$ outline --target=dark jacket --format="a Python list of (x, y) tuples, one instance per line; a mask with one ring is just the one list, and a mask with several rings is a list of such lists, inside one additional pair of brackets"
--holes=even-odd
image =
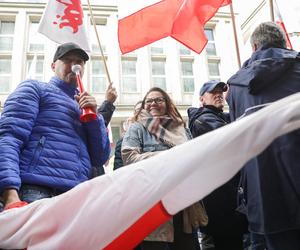
[(107, 127), (111, 120), (113, 114), (115, 110), (115, 106), (111, 103), (109, 101), (105, 100), (98, 109), (97, 112), (98, 113), (102, 115), (104, 119), (105, 123), (106, 128)]
[(124, 166), (124, 164), (122, 158), (121, 151), (123, 139), (123, 135), (121, 138), (120, 137), (116, 144), (115, 151), (114, 163), (114, 167), (113, 170), (115, 170)]
[(230, 118), (228, 113), (225, 113), (221, 110), (213, 106), (207, 105), (208, 106), (197, 108), (189, 108), (188, 110), (189, 124), (189, 128), (194, 138), (201, 135), (218, 128), (223, 126), (229, 123), (230, 122)]
[[(235, 211), (237, 207), (237, 202), (236, 200), (239, 176), (238, 174), (229, 181), (214, 191), (203, 200), (208, 215), (209, 221), (207, 226), (200, 228), (202, 232), (214, 235), (223, 235), (231, 236), (243, 234), (247, 227), (247, 223), (244, 216)], [(229, 115), (216, 107), (207, 105), (199, 108), (188, 108), (189, 123), (189, 127), (192, 133), (193, 137), (196, 137), (226, 125), (230, 122)]]
[(8, 98), (5, 105), (0, 122), (0, 192), (7, 188), (14, 188), (19, 190), (21, 183), (36, 184), (58, 189), (62, 191), (68, 190), (80, 183), (92, 177), (93, 167), (101, 167), (109, 157), (110, 147), (107, 133), (102, 116), (100, 114), (95, 121), (85, 123), (81, 123), (79, 119), (80, 113), (79, 105), (74, 99), (74, 95), (78, 93), (76, 88), (53, 76), (48, 84), (32, 80), (26, 81), (20, 84), (17, 88)]
[[(274, 233), (287, 230), (300, 228), (300, 154), (300, 130), (287, 134), (278, 138), (265, 150), (259, 155), (248, 162), (242, 170), (240, 194), (240, 210), (244, 212), (248, 217), (250, 230), (257, 233)], [(258, 105), (272, 102), (292, 94), (300, 91), (300, 59), (297, 52), (290, 50), (278, 48), (270, 48), (266, 46), (256, 51), (237, 73), (229, 79), (228, 83), (230, 87), (227, 101), (229, 105), (232, 119), (236, 119), (245, 113), (245, 111), (250, 108), (247, 114), (255, 111), (259, 108), (252, 108)]]

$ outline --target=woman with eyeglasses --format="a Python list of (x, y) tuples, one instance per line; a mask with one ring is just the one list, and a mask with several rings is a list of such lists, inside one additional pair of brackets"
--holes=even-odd
[[(121, 151), (123, 161), (125, 165), (131, 164), (156, 155), (162, 151), (167, 150), (175, 146), (183, 143), (191, 139), (191, 135), (189, 131), (185, 126), (185, 122), (168, 94), (160, 88), (154, 87), (149, 90), (144, 97), (141, 105), (141, 109), (137, 112), (133, 118), (133, 123), (124, 136)], [(173, 219), (162, 225), (144, 239), (137, 249), (146, 250), (169, 250), (178, 249), (193, 250), (200, 249), (199, 244), (192, 233), (194, 228), (207, 223), (207, 219), (205, 211), (199, 202), (173, 216)]]

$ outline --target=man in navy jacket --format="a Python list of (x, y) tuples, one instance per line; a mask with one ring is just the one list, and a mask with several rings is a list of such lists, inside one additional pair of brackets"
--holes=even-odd
[[(278, 138), (265, 150), (259, 155), (248, 162), (242, 170), (241, 183), (239, 190), (240, 205), (239, 210), (246, 214), (249, 222), (249, 228), (252, 233), (260, 235), (265, 241), (268, 250), (292, 250), (300, 249), (300, 131), (298, 130)], [(231, 118), (235, 120), (242, 116), (256, 111), (264, 105), (300, 91), (300, 58), (298, 52), (287, 49), (285, 35), (275, 23), (267, 22), (260, 24), (251, 35), (251, 42), (253, 53), (250, 59), (246, 61), (241, 69), (228, 80), (229, 90), (227, 99), (230, 109)]]
[[(212, 237), (214, 244), (215, 250), (221, 250), (225, 249), (238, 250), (242, 249), (243, 243), (243, 235), (246, 230), (247, 224), (245, 216), (235, 211), (237, 206), (236, 200), (238, 181), (239, 176), (237, 174), (236, 176), (203, 199), (204, 204), (208, 215), (208, 225), (200, 228), (202, 233), (206, 233), (208, 240), (208, 235)], [(188, 108), (189, 127), (194, 138), (224, 126), (230, 122), (229, 114), (224, 112), (223, 113), (224, 103), (224, 93), (227, 89), (226, 83), (215, 80), (210, 80), (203, 85), (200, 91), (200, 101), (203, 106), (199, 108)], [(205, 246), (203, 245), (203, 250)]]
[(72, 71), (72, 66), (78, 63), (81, 67), (80, 75), (83, 75), (85, 63), (89, 58), (86, 52), (74, 43), (66, 43), (58, 47), (51, 66), (55, 76), (47, 83), (30, 80), (22, 82), (6, 101), (0, 122), (0, 192), (3, 196), (5, 208), (22, 205), (22, 201), (29, 202), (42, 198), (51, 197), (66, 191), (91, 178), (95, 168), (101, 167), (109, 157), (110, 149), (108, 137), (103, 118), (100, 114), (92, 121), (81, 123), (79, 119), (82, 108), (90, 108), (96, 113), (96, 99), (86, 92), (78, 94), (76, 76)]

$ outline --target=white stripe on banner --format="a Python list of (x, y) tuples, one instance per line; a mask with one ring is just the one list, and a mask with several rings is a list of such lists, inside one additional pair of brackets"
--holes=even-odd
[(169, 213), (173, 214), (203, 198), (232, 177), (251, 158), (261, 152), (277, 137), (300, 127), (300, 92), (274, 103), (238, 121), (206, 134), (188, 142), (161, 153), (154, 157), (122, 168), (114, 172), (91, 180), (81, 184), (70, 191), (57, 197), (37, 201), (27, 206), (6, 211), (0, 214), (0, 248), (6, 248), (35, 250), (70, 249), (102, 249), (128, 228), (157, 202), (161, 200)]

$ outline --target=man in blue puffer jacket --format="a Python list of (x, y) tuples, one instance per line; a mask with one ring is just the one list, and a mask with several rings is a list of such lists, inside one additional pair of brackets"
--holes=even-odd
[(96, 100), (86, 92), (78, 94), (76, 76), (72, 71), (72, 66), (78, 63), (81, 67), (81, 77), (84, 71), (85, 62), (90, 58), (86, 52), (74, 43), (66, 43), (58, 47), (51, 66), (55, 76), (51, 78), (50, 83), (44, 83), (32, 80), (23, 81), (6, 101), (0, 122), (0, 192), (3, 196), (5, 207), (8, 208), (23, 201), (30, 202), (38, 199), (52, 197), (68, 190), (92, 177), (95, 168), (99, 168), (107, 161), (110, 151), (109, 141), (103, 117), (98, 114), (97, 119), (82, 124), (79, 119), (82, 108), (90, 108), (96, 112)]

